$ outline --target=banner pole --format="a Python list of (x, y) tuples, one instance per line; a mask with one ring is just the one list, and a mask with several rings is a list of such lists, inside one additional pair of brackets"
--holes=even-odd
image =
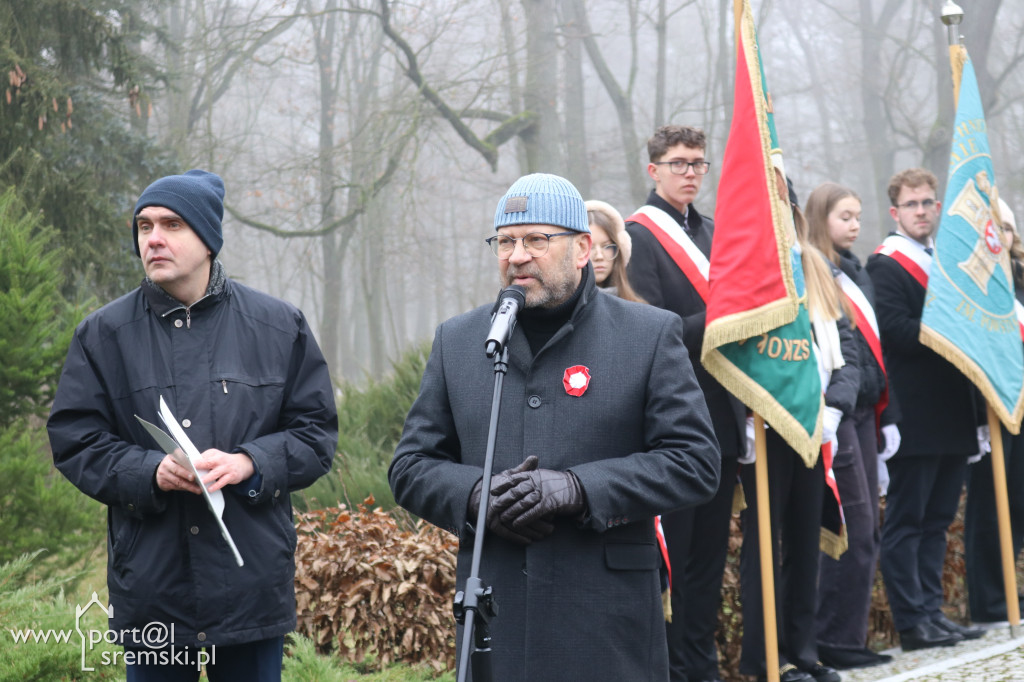
[(993, 482), (997, 515), (1003, 578), (1008, 620), (1012, 639), (1018, 637), (1020, 628), (1020, 610), (1017, 590), (1015, 560), (1011, 531), (1011, 524), (1009, 513), (1004, 451), (1003, 446), (1001, 424), (992, 407), (988, 404), (987, 409), (991, 448), (991, 463), (993, 470)]
[(756, 455), (755, 464), (760, 565), (762, 593), (762, 605), (765, 639), (765, 661), (768, 682), (779, 682), (778, 642), (774, 579), (774, 568), (766, 445), (766, 438), (763, 418), (755, 412), (754, 417), (755, 449)]

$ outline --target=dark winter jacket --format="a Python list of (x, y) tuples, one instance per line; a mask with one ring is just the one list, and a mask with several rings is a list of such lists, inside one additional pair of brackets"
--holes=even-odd
[(866, 267), (875, 288), (876, 311), (891, 389), (897, 394), (902, 417), (900, 422), (901, 444), (896, 457), (947, 455), (970, 456), (978, 452), (977, 432), (979, 408), (974, 387), (963, 373), (933, 350), (920, 342), (920, 327), (926, 289), (892, 257), (877, 253), (868, 258)]
[[(583, 489), (589, 514), (583, 523), (568, 517), (556, 519), (554, 534), (524, 547), (490, 533), (485, 538), (480, 577), (494, 589), (500, 615), (491, 622), (493, 675), (495, 680), (668, 680), (668, 666), (659, 576), (660, 559), (652, 519), (657, 514), (706, 502), (718, 488), (720, 455), (703, 398), (691, 369), (678, 316), (656, 308), (600, 294), (590, 278), (567, 322), (533, 355), (521, 327), (510, 338), (508, 371), (504, 381), (493, 468), (496, 473), (518, 465), (529, 455), (538, 455), (541, 468), (573, 471)], [(418, 396), (409, 414), (388, 475), (397, 502), (411, 512), (462, 536), (458, 559), (459, 590), (469, 573), (473, 546), (467, 526), (467, 499), (483, 471), (495, 366), (483, 351), (492, 307), (488, 305), (447, 321), (438, 328)], [(563, 380), (567, 368), (586, 366), (592, 378), (582, 396), (569, 395)]]
[[(80, 490), (108, 506), (108, 585), (113, 614), (109, 629), (123, 632), (155, 622), (174, 626), (175, 644), (193, 646), (237, 644), (283, 635), (297, 623), (293, 585), (295, 538), (289, 492), (309, 485), (329, 470), (337, 442), (337, 415), (327, 366), (302, 314), (297, 308), (228, 279), (220, 289), (186, 308), (150, 282), (93, 313), (78, 326), (70, 348), (48, 424), (55, 465)], [(225, 487), (223, 519), (246, 564), (239, 568), (201, 496), (181, 491), (163, 492), (155, 485), (155, 472), (164, 454), (135, 418), (135, 414), (159, 426), (158, 403), (161, 395), (200, 452), (212, 448), (251, 455), (262, 486), (246, 496), (241, 485)]]
[[(730, 394), (701, 364), (700, 359), (705, 327), (706, 305), (700, 295), (657, 239), (644, 225), (627, 221), (626, 229), (632, 240), (632, 253), (628, 268), (628, 278), (636, 293), (650, 304), (674, 312), (683, 319), (684, 341), (693, 363), (695, 375), (704, 394), (723, 456), (727, 458), (738, 458), (745, 450), (744, 423), (747, 410), (741, 402)], [(689, 206), (686, 218), (653, 190), (645, 202), (664, 211), (684, 228), (697, 247), (705, 256), (710, 257), (714, 225), (712, 220), (701, 215), (693, 205)]]

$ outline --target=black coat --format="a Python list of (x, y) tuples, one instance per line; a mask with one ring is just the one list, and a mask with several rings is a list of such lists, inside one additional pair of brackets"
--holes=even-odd
[[(337, 415), (328, 368), (302, 313), (293, 306), (227, 279), (222, 290), (186, 308), (148, 284), (92, 313), (76, 328), (47, 426), (56, 467), (80, 490), (108, 506), (108, 587), (113, 613), (109, 629), (121, 632), (156, 622), (174, 626), (175, 644), (188, 646), (231, 645), (280, 636), (295, 628), (296, 618), (293, 580), (296, 539), (289, 492), (307, 486), (330, 469), (337, 442)], [(201, 495), (157, 489), (154, 472), (165, 455), (136, 420), (135, 414), (159, 426), (158, 403), (162, 395), (200, 452), (210, 448), (250, 454), (263, 483), (251, 498), (234, 485), (224, 488), (224, 521), (246, 564), (238, 567)]]
[[(706, 306), (702, 298), (657, 239), (645, 226), (634, 222), (626, 222), (626, 229), (632, 240), (632, 253), (628, 268), (628, 278), (636, 293), (650, 304), (674, 312), (683, 319), (683, 339), (693, 363), (694, 371), (704, 395), (723, 457), (738, 458), (745, 450), (744, 424), (746, 409), (741, 402), (730, 394), (700, 363), (705, 326)], [(646, 203), (663, 210), (685, 229), (700, 251), (709, 258), (714, 227), (713, 221), (699, 214), (692, 204), (689, 208), (686, 219), (674, 207), (652, 191)]]
[[(589, 511), (585, 521), (557, 518), (553, 535), (524, 547), (489, 533), (485, 539), (480, 576), (495, 592), (500, 614), (492, 623), (494, 679), (499, 680), (667, 680), (668, 667), (659, 575), (660, 561), (652, 519), (657, 514), (706, 502), (718, 488), (720, 455), (701, 392), (691, 370), (677, 315), (600, 293), (590, 279), (569, 319), (534, 356), (520, 327), (510, 337), (508, 371), (504, 381), (493, 468), (495, 473), (518, 465), (528, 455), (538, 455), (542, 469), (571, 470), (580, 481)], [(469, 572), (473, 543), (467, 527), (467, 500), (483, 469), (494, 376), (493, 362), (483, 354), (491, 307), (485, 306), (446, 321), (438, 328), (418, 396), (409, 413), (388, 475), (397, 503), (415, 514), (462, 537), (458, 558), (458, 581), (461, 589)], [(583, 396), (570, 396), (562, 383), (565, 369), (584, 364), (592, 376)]]
[(875, 308), (890, 382), (890, 390), (896, 394), (902, 418), (900, 423), (901, 445), (895, 457), (930, 455), (972, 455), (978, 452), (977, 431), (979, 405), (974, 387), (960, 371), (934, 351), (920, 342), (920, 324), (926, 290), (894, 258), (881, 254), (874, 254), (868, 258), (866, 268), (874, 285), (876, 304)]

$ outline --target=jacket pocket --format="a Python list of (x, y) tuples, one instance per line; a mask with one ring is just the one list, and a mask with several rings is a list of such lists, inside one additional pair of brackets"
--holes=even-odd
[(215, 418), (222, 419), (227, 423), (246, 424), (245, 438), (250, 438), (263, 433), (269, 433), (277, 430), (277, 424), (284, 398), (285, 377), (277, 375), (262, 375), (225, 371), (215, 372), (213, 385)]
[(605, 556), (606, 566), (611, 570), (642, 571), (656, 570), (659, 565), (660, 556), (656, 547), (653, 543), (606, 543), (605, 548)]
[(118, 573), (123, 575), (127, 567), (126, 562), (131, 556), (137, 542), (141, 528), (141, 523), (132, 517), (126, 516), (113, 516), (116, 521), (115, 528), (110, 535), (111, 539), (110, 551), (111, 555), (111, 565)]

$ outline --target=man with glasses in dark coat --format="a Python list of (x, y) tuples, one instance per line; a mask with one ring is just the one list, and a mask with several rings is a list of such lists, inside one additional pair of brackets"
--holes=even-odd
[[(497, 258), (501, 286), (518, 285), (526, 289), (525, 304), (508, 344), (509, 360), (503, 388), (492, 481), (479, 577), (494, 590), (499, 612), (490, 627), (494, 680), (668, 680), (659, 572), (660, 560), (653, 517), (674, 509), (703, 503), (717, 489), (720, 452), (682, 340), (682, 325), (676, 315), (598, 292), (589, 261), (591, 242), (585, 205), (575, 186), (557, 175), (531, 174), (517, 180), (498, 204), (493, 223), (497, 234), (488, 240)], [(494, 374), (493, 362), (483, 352), (492, 310), (490, 304), (449, 320), (438, 328), (418, 397), (409, 413), (388, 475), (397, 502), (409, 511), (460, 536), (458, 579), (461, 589), (471, 566), (473, 528), (479, 508)]]
[(920, 327), (941, 203), (937, 198), (937, 178), (927, 169), (911, 168), (892, 176), (888, 189), (895, 229), (868, 260), (866, 267), (875, 289), (877, 319), (891, 387), (897, 396), (903, 418), (899, 426), (902, 438), (898, 451), (887, 463), (890, 479), (880, 547), (880, 564), (895, 626), (904, 650), (954, 645), (983, 635), (981, 628), (965, 627), (950, 620), (941, 609), (944, 602), (942, 576), (947, 546), (947, 530), (954, 519), (965, 480), (968, 458), (979, 452), (978, 406), (975, 388), (958, 369), (920, 341)]

